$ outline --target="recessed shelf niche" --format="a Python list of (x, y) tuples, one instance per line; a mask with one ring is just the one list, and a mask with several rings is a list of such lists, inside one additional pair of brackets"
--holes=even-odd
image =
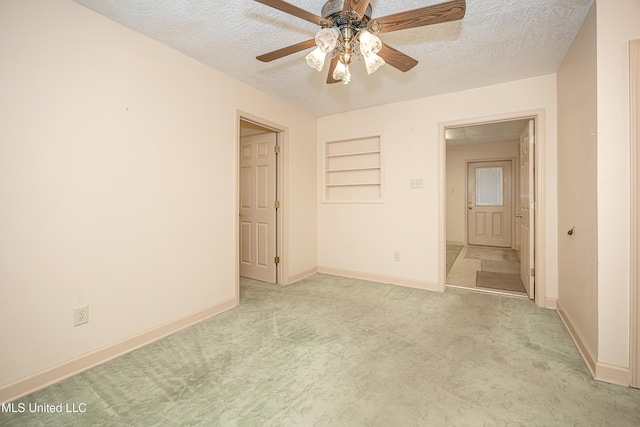
[(325, 142), (323, 157), (323, 201), (331, 203), (380, 203), (384, 201), (383, 195), (382, 144), (381, 137), (378, 135), (359, 138), (331, 141)]

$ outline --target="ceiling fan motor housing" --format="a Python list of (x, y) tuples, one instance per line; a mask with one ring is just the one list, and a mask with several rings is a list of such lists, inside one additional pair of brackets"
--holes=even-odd
[[(344, 0), (328, 0), (323, 7), (321, 13), (323, 18), (334, 21), (335, 24), (335, 18), (339, 18), (343, 14)], [(371, 4), (369, 4), (363, 16), (350, 16), (349, 18), (353, 21), (370, 21), (372, 13), (372, 9)]]

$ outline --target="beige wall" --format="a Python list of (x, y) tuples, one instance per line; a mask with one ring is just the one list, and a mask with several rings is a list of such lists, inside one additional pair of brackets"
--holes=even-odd
[[(395, 282), (410, 281), (409, 285), (436, 290), (439, 278), (439, 237), (447, 231), (439, 228), (439, 167), (440, 144), (439, 126), (444, 123), (463, 120), (479, 122), (488, 116), (510, 114), (537, 109), (545, 110), (546, 180), (545, 200), (547, 228), (545, 238), (547, 246), (545, 252), (547, 296), (555, 299), (557, 290), (556, 250), (557, 240), (556, 211), (556, 87), (555, 74), (540, 77), (361, 110), (319, 118), (318, 128), (319, 143), (377, 132), (382, 134), (384, 149), (386, 200), (385, 204), (332, 204), (320, 203), (318, 219), (318, 266), (323, 271), (351, 271), (359, 274), (367, 272), (373, 277)], [(425, 181), (423, 189), (410, 189), (409, 183), (411, 178), (421, 178)], [(400, 252), (400, 262), (394, 262), (394, 252)]]
[[(578, 37), (558, 73), (559, 142), (558, 146), (559, 246), (559, 306), (566, 314), (597, 378), (624, 384), (629, 382), (629, 274), (630, 192), (629, 51), (629, 41), (640, 37), (640, 3), (634, 0), (606, 1), (600, 0), (590, 12)], [(575, 225), (575, 235), (569, 238), (565, 231)]]
[(598, 108), (597, 112), (598, 142), (598, 294), (598, 354), (599, 362), (605, 366), (628, 367), (629, 359), (629, 239), (630, 227), (629, 220), (630, 144), (629, 95), (629, 41), (640, 37), (640, 3), (636, 0), (599, 0), (597, 4), (597, 90)]
[[(513, 159), (513, 168), (515, 180), (513, 184), (514, 194), (513, 200), (514, 212), (519, 212), (519, 197), (514, 196), (518, 194), (519, 148), (519, 140), (510, 142), (502, 142), (447, 146), (446, 167), (446, 205), (446, 222), (447, 242), (466, 244), (467, 188), (467, 161), (478, 160)], [(518, 236), (516, 227), (514, 238)]]
[[(4, 343), (0, 356), (0, 386), (196, 312), (235, 299), (237, 251), (236, 242), (237, 110), (245, 111), (288, 129), (288, 175), (289, 277), (316, 268), (316, 119), (68, 0), (0, 1), (0, 94), (0, 334)], [(88, 303), (90, 323), (74, 329), (72, 308)]]
[[(597, 207), (597, 161), (598, 139), (597, 134), (596, 13), (594, 4), (558, 71), (558, 264), (558, 306), (580, 336), (593, 368), (597, 360), (598, 328), (598, 256), (597, 252), (598, 238)], [(576, 231), (570, 236), (566, 233), (574, 226)]]

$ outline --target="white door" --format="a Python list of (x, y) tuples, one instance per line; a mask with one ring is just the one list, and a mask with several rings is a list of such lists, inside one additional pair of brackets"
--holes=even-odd
[(468, 244), (475, 245), (506, 247), (512, 247), (512, 165), (510, 160), (504, 161), (482, 162), (468, 162), (468, 195), (467, 199), (468, 219)]
[(240, 275), (246, 277), (271, 283), (276, 283), (276, 172), (276, 148), (277, 134), (271, 132), (262, 134), (242, 137), (240, 143), (240, 177), (239, 181), (240, 201)]
[(535, 217), (534, 200), (534, 151), (533, 147), (534, 141), (534, 121), (530, 120), (520, 137), (520, 213), (517, 215), (520, 222), (521, 250), (520, 258), (520, 277), (530, 299), (534, 299), (534, 256), (535, 252), (534, 247), (534, 221)]

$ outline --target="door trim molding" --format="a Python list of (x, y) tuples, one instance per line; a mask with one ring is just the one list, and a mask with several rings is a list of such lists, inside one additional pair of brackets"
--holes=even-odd
[(270, 121), (242, 110), (236, 110), (235, 126), (236, 130), (235, 171), (236, 176), (235, 183), (235, 243), (234, 252), (235, 266), (234, 276), (236, 281), (235, 288), (236, 298), (239, 304), (239, 228), (240, 224), (239, 219), (239, 183), (240, 175), (239, 162), (241, 121), (251, 122), (277, 133), (276, 143), (280, 148), (276, 163), (277, 173), (276, 183), (278, 198), (280, 202), (280, 206), (276, 220), (277, 231), (276, 240), (277, 254), (280, 258), (280, 262), (276, 267), (277, 284), (286, 285), (290, 283), (288, 264), (288, 217), (289, 213), (287, 200), (288, 190), (288, 182), (286, 178), (288, 173), (288, 157), (289, 131), (287, 127)]
[(630, 74), (630, 156), (631, 162), (630, 169), (631, 179), (630, 204), (631, 208), (630, 235), (630, 317), (630, 347), (630, 376), (631, 386), (640, 388), (640, 267), (638, 263), (640, 259), (640, 220), (638, 216), (640, 212), (640, 76), (640, 39), (631, 41), (629, 46)]
[(546, 118), (544, 109), (536, 109), (484, 117), (471, 118), (439, 123), (439, 142), (438, 146), (439, 170), (439, 257), (438, 291), (444, 292), (446, 288), (446, 141), (445, 132), (447, 128), (463, 127), (505, 121), (524, 119), (533, 119), (535, 124), (535, 132), (534, 159), (536, 171), (535, 176), (535, 190), (534, 201), (536, 206), (535, 227), (535, 267), (536, 271), (535, 288), (535, 302), (537, 306), (546, 307), (547, 298), (546, 293), (546, 273), (547, 269), (545, 257), (546, 253), (546, 205), (545, 201), (546, 195)]

